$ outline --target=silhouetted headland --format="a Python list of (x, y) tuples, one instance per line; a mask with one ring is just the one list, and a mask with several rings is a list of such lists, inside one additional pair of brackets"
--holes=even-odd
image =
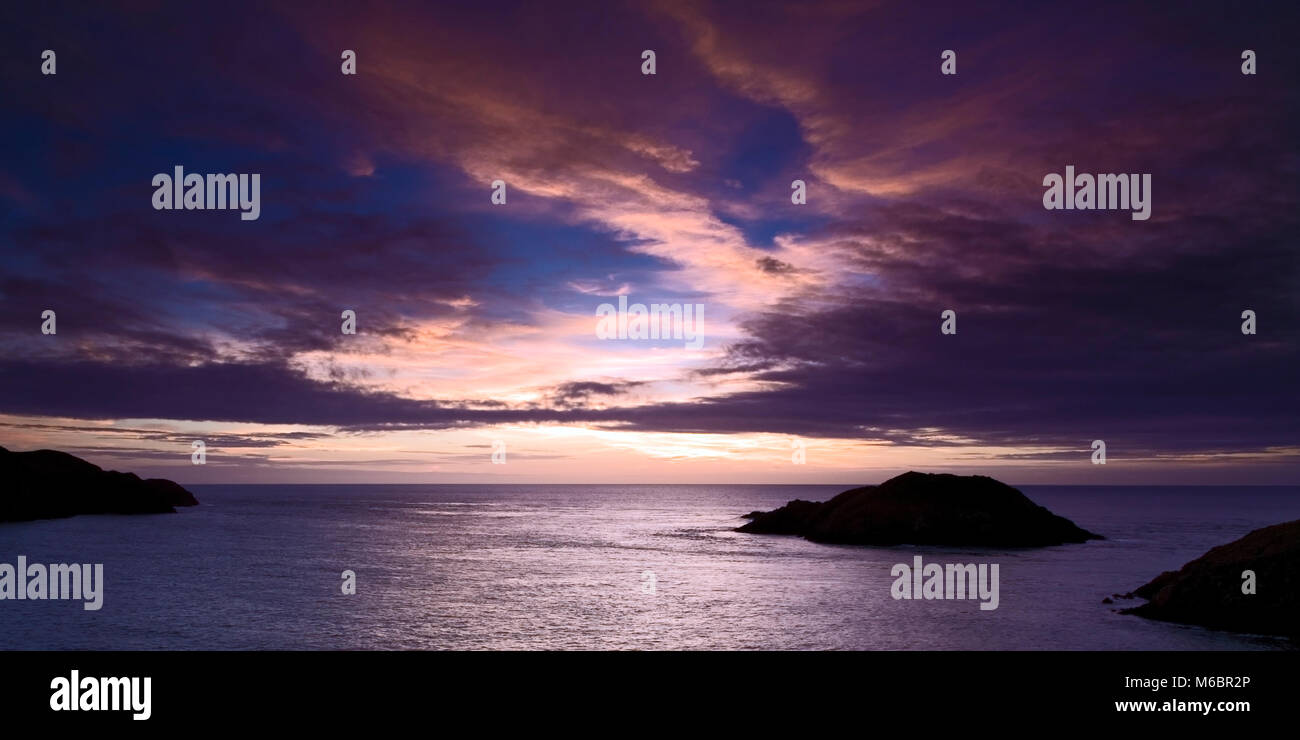
[[(1255, 530), (1233, 542), (1214, 548), (1175, 571), (1166, 571), (1134, 592), (1136, 596), (1148, 599), (1148, 603), (1122, 611), (1153, 619), (1247, 633), (1289, 636), (1300, 636), (1300, 519)], [(1253, 583), (1248, 583), (1245, 571), (1253, 573)]]
[(736, 530), (749, 533), (799, 535), (818, 543), (873, 545), (919, 544), (950, 546), (1032, 547), (1084, 542), (1102, 538), (1035, 504), (1016, 489), (989, 477), (907, 472), (876, 486), (867, 486), (848, 490), (823, 503), (795, 500), (772, 512), (754, 512), (745, 516), (752, 520)]
[(73, 455), (52, 450), (13, 452), (0, 446), (0, 522), (7, 522), (66, 517), (81, 514), (124, 514), (175, 513), (175, 506), (192, 506), (198, 503), (192, 494), (177, 483), (163, 479), (142, 479), (135, 474), (104, 470)]

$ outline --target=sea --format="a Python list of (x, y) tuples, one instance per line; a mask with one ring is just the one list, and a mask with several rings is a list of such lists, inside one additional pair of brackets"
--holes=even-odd
[[(1029, 498), (1107, 539), (1079, 544), (1029, 549), (831, 546), (794, 537), (737, 533), (746, 512), (775, 508), (791, 499), (826, 500), (847, 486), (731, 485), (191, 485), (201, 504), (169, 515), (91, 516), (0, 525), (0, 563), (103, 563), (103, 608), (88, 612), (81, 601), (0, 600), (0, 650), (1294, 650), (1290, 640), (1150, 621), (1116, 611), (1140, 601), (1103, 602), (1260, 527), (1300, 518), (1300, 487), (1143, 487), (1021, 486)], [(894, 600), (892, 568), (920, 556), (924, 562), (999, 564), (998, 608), (981, 611), (978, 600)], [(356, 593), (344, 593), (349, 570)]]

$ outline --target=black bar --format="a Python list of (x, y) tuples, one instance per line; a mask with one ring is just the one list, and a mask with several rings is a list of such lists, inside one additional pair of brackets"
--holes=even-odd
[[(458, 726), (485, 727), (517, 722), (533, 728), (600, 724), (613, 731), (675, 731), (688, 716), (692, 726), (831, 729), (837, 721), (849, 729), (885, 731), (888, 721), (919, 729), (947, 726), (991, 731), (1081, 726), (1121, 728), (1133, 725), (1251, 727), (1293, 718), (1296, 705), (1295, 652), (1149, 652), (623, 653), (299, 652), (4, 652), (0, 681), (0, 723), (32, 721), (50, 730), (76, 724), (191, 728), (258, 726), (268, 720), (335, 727), (376, 721), (415, 723), (443, 734)], [(131, 711), (52, 711), (53, 678), (70, 678), (74, 668), (80, 677), (151, 677), (150, 719), (133, 721)], [(1116, 711), (1116, 701), (1249, 702), (1235, 711)], [(1155, 690), (1132, 683), (1141, 678), (1166, 679), (1166, 686)], [(1188, 687), (1172, 686), (1175, 676), (1186, 677)], [(1214, 678), (1212, 686), (1196, 686), (1198, 679)]]

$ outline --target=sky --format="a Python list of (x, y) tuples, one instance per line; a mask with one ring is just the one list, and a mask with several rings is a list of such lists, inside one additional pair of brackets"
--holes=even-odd
[[(988, 474), (1015, 484), (1300, 484), (1297, 305), (1299, 12), (1293, 4), (719, 3), (676, 2), (192, 4), (145, 2), (4, 7), (0, 25), (0, 446), (67, 450), (104, 467), (191, 483), (875, 483), (907, 470)], [(261, 216), (244, 221), (235, 210), (155, 210), (153, 177), (180, 166), (188, 173), (258, 173)], [(1046, 210), (1044, 176), (1077, 172), (1150, 174), (1151, 218), (1135, 221), (1130, 210)], [(599, 311), (626, 302), (702, 307), (701, 341), (600, 338)], [(356, 75), (342, 74), (342, 50), (355, 51)], [(56, 74), (41, 74), (45, 49), (56, 52)], [(356, 312), (356, 334), (342, 333), (342, 311)], [(943, 51), (955, 51), (956, 74), (942, 74)], [(1256, 53), (1256, 74), (1242, 74), (1245, 49)], [(42, 333), (44, 310), (56, 312), (56, 333)], [(1106, 465), (1094, 464), (1093, 440), (1106, 443)], [(804, 181), (807, 202), (793, 203), (792, 181)], [(1244, 310), (1256, 313), (1255, 334), (1242, 333)], [(204, 441), (205, 465), (193, 465), (193, 441)], [(955, 312), (956, 333), (940, 331), (946, 310)], [(654, 51), (655, 74), (643, 74), (643, 51)]]

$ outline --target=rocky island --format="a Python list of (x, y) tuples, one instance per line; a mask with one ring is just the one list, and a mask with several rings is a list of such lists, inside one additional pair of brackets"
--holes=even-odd
[(81, 514), (123, 514), (174, 513), (177, 506), (192, 506), (198, 503), (192, 494), (180, 485), (166, 479), (142, 479), (135, 474), (104, 470), (93, 464), (69, 454), (52, 450), (13, 452), (0, 446), (0, 523), (66, 517)]
[(798, 535), (815, 542), (834, 544), (880, 545), (915, 544), (949, 546), (1034, 547), (1083, 542), (1103, 538), (1034, 503), (1016, 489), (989, 477), (907, 472), (878, 485), (850, 489), (823, 503), (795, 500), (771, 512), (754, 512), (745, 516), (751, 521), (736, 530), (748, 533)]
[(1256, 530), (1233, 542), (1214, 548), (1175, 571), (1166, 571), (1135, 591), (1134, 595), (1146, 599), (1147, 603), (1121, 612), (1153, 619), (1247, 633), (1300, 637), (1300, 519)]

